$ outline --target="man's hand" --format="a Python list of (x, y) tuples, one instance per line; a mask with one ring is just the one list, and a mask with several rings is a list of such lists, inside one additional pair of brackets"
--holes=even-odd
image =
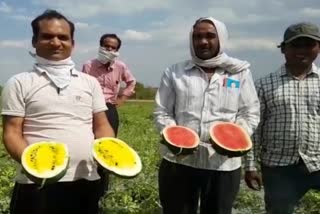
[(118, 107), (124, 104), (127, 99), (127, 96), (123, 95), (119, 97), (118, 97), (116, 101), (116, 106)]
[(245, 181), (248, 187), (254, 190), (258, 190), (257, 191), (261, 189), (262, 184), (262, 180), (261, 176), (256, 172), (258, 171), (246, 171), (245, 174)]

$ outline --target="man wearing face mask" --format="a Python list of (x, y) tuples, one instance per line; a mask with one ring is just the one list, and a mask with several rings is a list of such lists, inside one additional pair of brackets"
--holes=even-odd
[[(119, 37), (115, 34), (103, 34), (100, 39), (100, 46), (98, 51), (98, 55), (96, 59), (91, 60), (83, 65), (83, 72), (96, 77), (100, 84), (104, 95), (106, 104), (108, 108), (106, 112), (107, 117), (116, 135), (118, 134), (119, 118), (118, 113), (116, 108), (124, 103), (130, 96), (134, 94), (134, 90), (136, 82), (134, 77), (124, 62), (118, 59), (119, 54), (119, 50), (121, 46), (121, 41)], [(125, 88), (120, 90), (120, 83), (123, 82), (126, 84)]]
[(200, 214), (231, 214), (233, 202), (239, 189), (241, 169), (241, 157), (230, 158), (219, 154), (215, 151), (210, 143), (209, 127), (216, 121), (227, 121), (240, 124), (251, 135), (259, 123), (259, 101), (255, 89), (248, 63), (228, 56), (224, 51), (227, 40), (227, 30), (223, 23), (210, 17), (198, 19), (191, 29), (189, 40), (191, 59), (172, 65), (165, 70), (156, 96), (156, 108), (154, 112), (156, 124), (160, 133), (166, 126), (175, 125), (181, 125), (193, 129), (199, 136), (201, 141), (197, 151), (192, 154), (183, 156), (174, 154), (164, 145), (160, 144), (160, 152), (162, 156), (162, 161), (159, 168), (159, 190), (160, 200), (163, 210), (163, 214), (196, 214), (200, 198)]
[[(17, 175), (10, 206), (10, 214), (34, 213), (49, 214), (65, 213), (98, 214), (98, 204), (100, 193), (100, 182), (96, 166), (91, 154), (92, 144), (95, 138), (115, 136), (104, 112), (106, 108), (101, 88), (97, 80), (90, 76), (76, 70), (71, 55), (74, 45), (74, 24), (61, 14), (53, 10), (48, 10), (34, 19), (31, 24), (33, 31), (32, 44), (35, 49), (33, 68), (29, 71), (20, 73), (12, 77), (6, 84), (2, 93), (3, 134), (4, 144), (9, 154), (18, 163)], [(57, 183), (47, 184), (41, 189), (25, 176), (20, 167), (22, 153), (27, 146), (38, 141), (56, 141), (66, 143), (70, 156), (70, 162), (66, 173)]]
[[(117, 107), (123, 104), (130, 96), (134, 94), (134, 90), (136, 82), (134, 77), (128, 68), (125, 63), (116, 58), (119, 56), (119, 50), (121, 46), (121, 41), (119, 37), (115, 34), (103, 34), (100, 39), (100, 44), (97, 58), (91, 60), (84, 64), (82, 70), (83, 72), (93, 76), (98, 80), (102, 89), (104, 96), (106, 105), (109, 109), (105, 112), (113, 129), (116, 137), (117, 136), (119, 123), (119, 118), (118, 114)], [(109, 177), (108, 173), (102, 168), (98, 168), (98, 172), (101, 178), (101, 196), (103, 196), (108, 189)], [(120, 91), (120, 82), (124, 82), (126, 85), (124, 89)]]

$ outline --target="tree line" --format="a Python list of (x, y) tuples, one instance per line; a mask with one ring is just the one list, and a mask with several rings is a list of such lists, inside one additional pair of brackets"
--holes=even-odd
[(143, 84), (137, 81), (135, 89), (135, 94), (130, 97), (130, 99), (150, 100), (153, 100), (155, 96), (157, 89), (156, 87), (152, 87), (146, 86)]

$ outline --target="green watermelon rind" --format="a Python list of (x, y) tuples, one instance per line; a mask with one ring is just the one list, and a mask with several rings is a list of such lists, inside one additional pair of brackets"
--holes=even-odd
[[(210, 135), (210, 140), (211, 144), (214, 149), (218, 154), (230, 157), (239, 157), (243, 156), (249, 152), (252, 148), (252, 144), (253, 145), (250, 137), (244, 128), (241, 127), (241, 126), (231, 122), (227, 122), (217, 121), (212, 124), (209, 131)], [(236, 126), (244, 135), (248, 144), (249, 145), (245, 148), (234, 149), (228, 148), (218, 141), (213, 134), (213, 130), (218, 124), (228, 124), (234, 126)]]
[[(190, 128), (184, 126), (178, 125), (170, 125), (172, 126), (168, 126), (163, 129), (160, 142), (161, 143), (167, 146), (170, 151), (175, 155), (188, 155), (192, 154), (197, 151), (198, 147), (200, 143), (200, 139), (198, 135), (195, 131)], [(182, 147), (184, 146), (178, 146), (173, 142), (172, 142), (168, 139), (167, 132), (170, 128), (180, 128), (185, 130), (193, 134), (196, 140), (195, 139), (194, 145), (187, 147), (188, 146)]]

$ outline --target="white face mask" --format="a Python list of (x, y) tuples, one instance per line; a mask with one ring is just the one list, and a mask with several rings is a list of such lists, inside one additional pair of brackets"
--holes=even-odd
[(99, 62), (103, 63), (101, 64), (113, 63), (115, 59), (119, 56), (119, 52), (109, 51), (102, 47), (99, 47), (98, 56), (97, 58)]
[(35, 59), (36, 61), (34, 65), (34, 69), (42, 73), (42, 72), (46, 73), (49, 78), (54, 84), (58, 88), (62, 89), (66, 87), (70, 84), (71, 78), (71, 70), (74, 69), (75, 65), (71, 58), (71, 57), (58, 61), (54, 61), (43, 58), (36, 55), (32, 55)]

